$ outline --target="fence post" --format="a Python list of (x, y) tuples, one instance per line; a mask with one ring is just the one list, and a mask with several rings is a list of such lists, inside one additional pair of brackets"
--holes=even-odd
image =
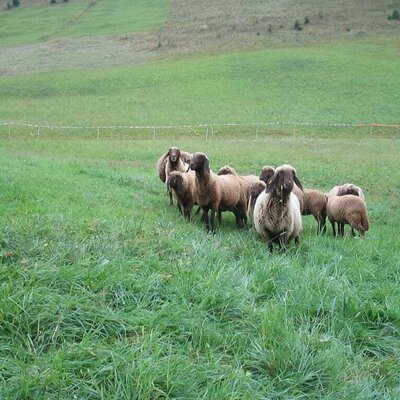
[(99, 133), (100, 129), (98, 127), (97, 129), (97, 140), (99, 140)]
[(256, 129), (256, 141), (258, 141), (258, 126)]
[(206, 131), (206, 140), (208, 140), (208, 126), (207, 124)]
[(40, 126), (38, 126), (37, 135), (37, 139), (40, 140)]
[(213, 126), (211, 125), (210, 124), (211, 132), (212, 137), (214, 137), (214, 135)]
[(8, 126), (9, 129), (8, 130), (9, 135), (9, 139), (11, 139), (11, 123), (9, 123)]
[(154, 125), (153, 130), (153, 140), (157, 139), (156, 138), (156, 129)]

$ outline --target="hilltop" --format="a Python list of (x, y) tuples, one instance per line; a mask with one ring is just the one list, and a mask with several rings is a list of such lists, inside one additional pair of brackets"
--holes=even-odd
[[(333, 39), (356, 39), (379, 36), (398, 37), (400, 22), (387, 19), (395, 8), (400, 8), (400, 1), (368, 1), (358, 0), (350, 1), (272, 0), (267, 2), (259, 0), (240, 1), (226, 0), (211, 0), (195, 1), (191, 0), (113, 1), (94, 1), (72, 0), (54, 5), (44, 0), (24, 0), (18, 9), (6, 10), (6, 0), (0, 0), (0, 46), (3, 56), (0, 62), (0, 75), (11, 75), (19, 73), (60, 69), (137, 65), (156, 60), (181, 56), (293, 46), (303, 46)], [(293, 29), (297, 19), (301, 30)]]

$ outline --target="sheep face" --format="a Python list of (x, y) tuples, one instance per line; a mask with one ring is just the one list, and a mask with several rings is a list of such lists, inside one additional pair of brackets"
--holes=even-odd
[(179, 193), (181, 193), (183, 188), (183, 179), (182, 174), (175, 171), (176, 172), (172, 172), (168, 178), (167, 183), (168, 187), (169, 187), (176, 190)]
[(273, 167), (269, 166), (264, 166), (259, 177), (260, 180), (267, 184), (270, 179), (271, 179), (275, 172), (275, 170)]
[(199, 152), (194, 154), (190, 163), (190, 169), (197, 172), (201, 172), (208, 173), (210, 172), (208, 156), (207, 158), (206, 154), (202, 153)]
[(275, 192), (280, 199), (286, 200), (289, 196), (293, 189), (295, 182), (299, 188), (303, 190), (302, 184), (297, 177), (296, 172), (294, 168), (290, 166), (283, 166), (278, 168), (277, 168), (274, 174), (268, 182), (266, 191), (268, 193)]
[(171, 147), (168, 152), (168, 155), (171, 161), (172, 162), (176, 162), (180, 157), (180, 151), (179, 149), (175, 147)]

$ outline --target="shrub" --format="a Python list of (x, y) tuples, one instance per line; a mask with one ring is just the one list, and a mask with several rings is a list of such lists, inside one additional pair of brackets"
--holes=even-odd
[(309, 24), (309, 22), (310, 22), (308, 17), (306, 16), (304, 20), (304, 24)]
[(300, 31), (302, 30), (302, 26), (300, 24), (298, 20), (296, 20), (294, 24), (294, 29)]
[(400, 15), (398, 10), (394, 10), (392, 13), (392, 15), (387, 18), (390, 20), (400, 20)]
[(12, 4), (14, 7), (18, 7), (20, 5), (20, 1), (18, 0), (12, 0)]
[(12, 7), (12, 4), (9, 2), (7, 2), (7, 8), (9, 11)]

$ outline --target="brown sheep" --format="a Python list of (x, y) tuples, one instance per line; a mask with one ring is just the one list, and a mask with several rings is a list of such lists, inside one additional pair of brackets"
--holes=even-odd
[(179, 210), (184, 216), (190, 222), (191, 215), (191, 211), (193, 207), (196, 203), (195, 188), (195, 173), (192, 171), (184, 172), (176, 171), (172, 171), (167, 179), (167, 186), (172, 190), (173, 194), (176, 199), (178, 206)]
[[(365, 200), (365, 197), (363, 192), (361, 188), (358, 186), (351, 183), (347, 183), (342, 185), (336, 186), (330, 190), (329, 195), (339, 196), (348, 195), (353, 195), (358, 196)], [(351, 232), (354, 237), (355, 233), (353, 228), (351, 228)]]
[(229, 174), (233, 175), (237, 175), (235, 169), (229, 166), (224, 166), (220, 168), (217, 174), (220, 175), (229, 175)]
[(249, 220), (253, 221), (254, 219), (254, 209), (255, 203), (259, 195), (266, 189), (266, 185), (263, 181), (259, 180), (258, 181), (258, 182), (253, 183), (250, 188), (250, 192), (247, 209), (247, 216)]
[[(358, 230), (361, 236), (365, 236), (365, 231), (369, 230), (369, 222), (366, 204), (364, 200), (359, 196), (351, 195), (335, 196), (332, 195), (328, 196), (327, 213), (328, 218), (332, 226), (334, 236), (336, 236), (335, 225), (336, 221), (338, 224), (338, 232), (343, 238), (344, 234), (344, 225), (349, 224), (354, 229)], [(354, 237), (354, 231), (352, 231)]]
[[(181, 151), (178, 147), (171, 147), (168, 152), (161, 156), (157, 162), (156, 167), (161, 181), (166, 184), (167, 178), (172, 171), (176, 171), (185, 172), (188, 170), (190, 161), (192, 155), (189, 153)], [(172, 195), (171, 190), (170, 192), (167, 187), (170, 199), (170, 204), (173, 204)]]
[(302, 211), (302, 215), (308, 215), (312, 214), (316, 220), (318, 224), (318, 233), (326, 233), (326, 207), (328, 200), (328, 198), (326, 194), (314, 189), (304, 189), (304, 206)]
[(365, 197), (363, 192), (361, 188), (351, 183), (347, 183), (342, 185), (333, 187), (329, 192), (331, 195), (340, 196), (350, 194), (361, 197), (361, 198), (365, 200)]
[[(203, 211), (203, 215), (208, 231), (215, 233), (215, 214), (219, 211), (230, 211), (235, 214), (237, 225), (244, 228), (247, 219), (246, 212), (246, 198), (242, 180), (237, 176), (231, 174), (218, 176), (211, 171), (209, 165), (209, 161), (207, 155), (203, 153), (195, 153), (190, 163), (190, 167), (195, 173), (195, 182), (196, 198), (197, 202)], [(211, 209), (211, 217), (207, 214)]]
[(278, 243), (281, 249), (285, 250), (291, 239), (294, 238), (296, 244), (299, 244), (299, 236), (302, 229), (302, 223), (299, 200), (293, 192), (295, 182), (302, 191), (302, 185), (297, 177), (295, 169), (289, 165), (283, 165), (278, 167), (266, 186), (266, 190), (259, 195), (254, 206), (254, 225), (259, 235), (267, 241), (270, 252), (273, 252), (273, 243)]

